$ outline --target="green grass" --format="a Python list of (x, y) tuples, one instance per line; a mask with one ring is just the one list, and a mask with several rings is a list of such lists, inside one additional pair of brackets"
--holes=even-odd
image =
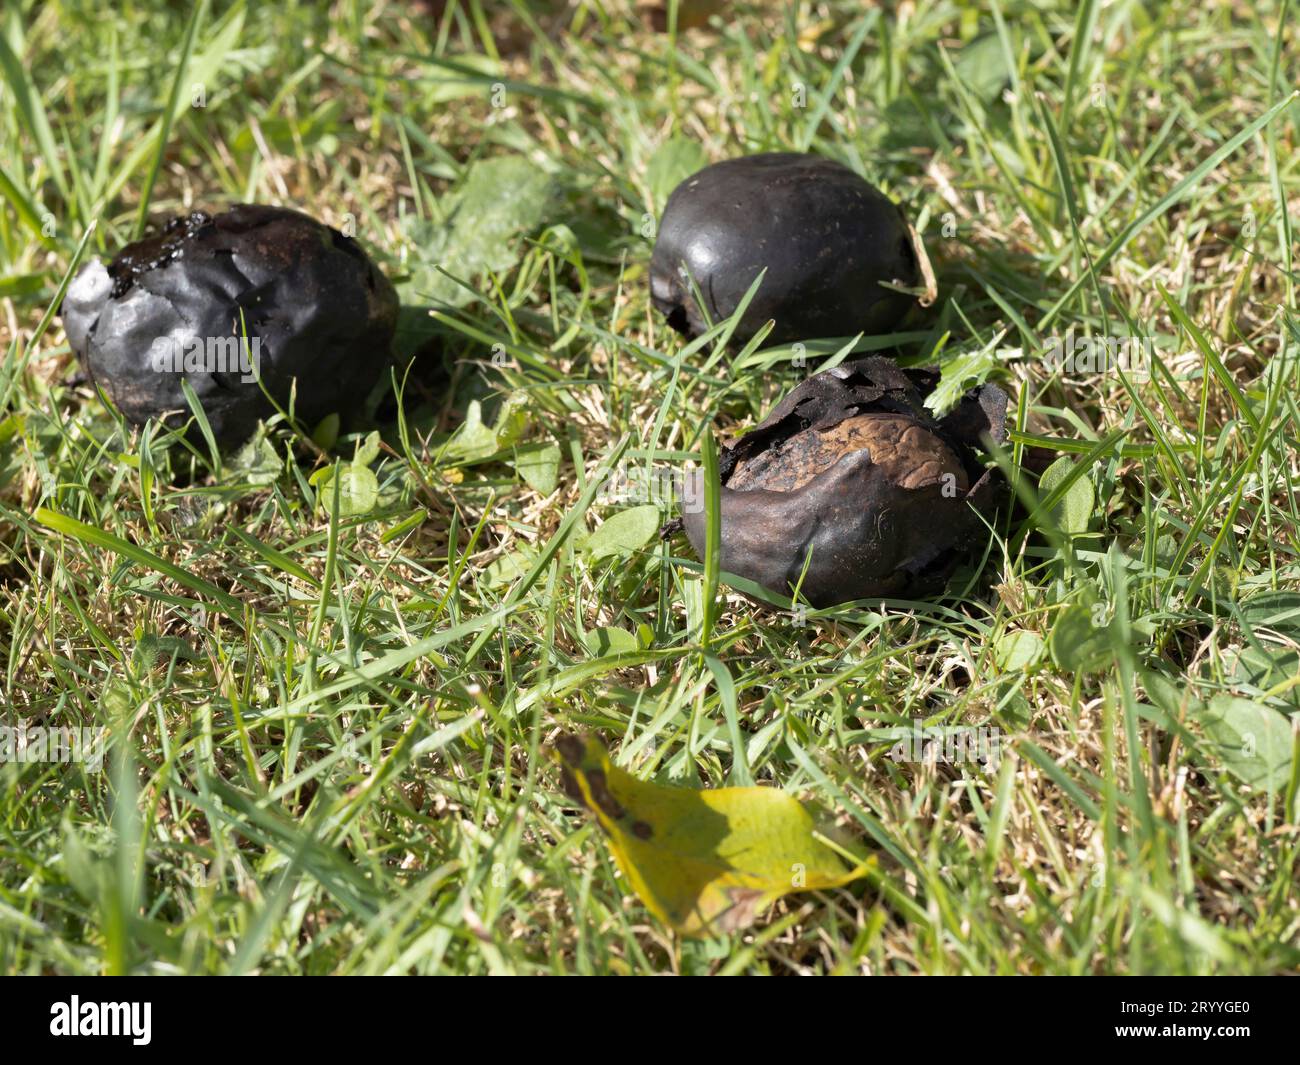
[[(1300, 193), (1297, 9), (1270, 3), (1068, 4), (918, 0), (891, 14), (847, 0), (735, 5), (710, 31), (655, 32), (631, 2), (215, 4), (189, 18), (181, 5), (139, 0), (109, 19), (86, 2), (7, 4), (0, 33), (0, 718), (108, 730), (106, 764), (0, 764), (0, 972), (191, 973), (576, 972), (1258, 973), (1300, 969), (1296, 733), (1275, 774), (1250, 780), (1264, 724), (1287, 726), (1300, 703), (1300, 491), (1295, 230)], [(740, 432), (847, 341), (728, 354), (716, 336), (687, 346), (650, 309), (646, 274), (655, 218), (678, 175), (699, 162), (788, 147), (840, 158), (905, 206), (933, 257), (941, 298), (894, 339), (855, 344), (946, 367), (949, 388), (987, 377), (1008, 384), (1016, 426), (1002, 461), (1023, 498), (936, 603), (868, 602), (807, 614), (741, 599), (678, 539), (602, 556), (584, 538), (631, 503), (610, 498), (607, 472), (703, 463), (710, 432)], [(350, 517), (312, 473), (353, 455), (361, 437), (273, 424), (260, 451), (221, 458), (159, 426), (128, 427), (82, 382), (52, 307), (78, 258), (107, 255), (170, 213), (248, 200), (292, 205), (354, 232), (402, 289), (401, 370), (387, 390), (375, 509)], [(750, 931), (718, 942), (680, 942), (631, 900), (596, 827), (564, 798), (544, 748), (562, 728), (597, 732), (632, 771), (682, 785), (773, 784), (820, 803), (880, 858), (873, 878), (830, 894), (789, 896)], [(1154, 378), (1056, 374), (1041, 356), (1050, 337), (1067, 333), (1153, 337)], [(912, 720), (1002, 730), (996, 771), (891, 761), (889, 751)], [(474, 399), (491, 415), (511, 391), (527, 416), (496, 457), (447, 444)], [(559, 459), (557, 488), (539, 492), (513, 465), (522, 446)], [(1061, 454), (1077, 463), (1042, 501), (1033, 476)]]

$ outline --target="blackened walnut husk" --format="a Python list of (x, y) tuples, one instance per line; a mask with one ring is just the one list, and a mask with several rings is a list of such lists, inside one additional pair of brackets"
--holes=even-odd
[[(969, 392), (955, 410), (938, 421), (922, 405), (935, 375), (899, 369), (891, 360), (875, 357), (845, 364), (812, 377), (787, 395), (762, 423), (721, 454), (721, 569), (752, 581), (777, 594), (790, 596), (812, 551), (800, 594), (817, 608), (877, 596), (910, 598), (939, 592), (956, 564), (987, 531), (984, 522), (1002, 501), (1001, 479), (981, 465), (973, 449), (986, 436), (1000, 443), (1005, 439), (1006, 394), (990, 384)], [(701, 558), (706, 547), (702, 472), (695, 471), (685, 486), (682, 522), (692, 545)]]
[(921, 275), (908, 226), (898, 206), (858, 175), (835, 161), (808, 154), (767, 153), (725, 161), (705, 168), (680, 184), (667, 199), (651, 263), (651, 299), (675, 330), (694, 337), (707, 327), (683, 269), (693, 278), (715, 323), (733, 313), (761, 270), (767, 269), (762, 284), (738, 324), (732, 340), (744, 344), (770, 318), (776, 322), (766, 343), (777, 344), (812, 338), (885, 333), (895, 326), (915, 300), (884, 285), (918, 286)]
[[(136, 424), (166, 415), (190, 416), (181, 383), (186, 378), (200, 401), (220, 447), (241, 443), (273, 409), (248, 368), (256, 354), (256, 370), (270, 395), (287, 410), (292, 382), (297, 379), (295, 415), (309, 425), (336, 411), (345, 417), (360, 405), (388, 365), (399, 303), (392, 285), (355, 240), (294, 210), (270, 206), (240, 205), (214, 216), (199, 211), (169, 222), (160, 234), (126, 246), (105, 268), (98, 260), (86, 264), (70, 284), (61, 310), (68, 340), (91, 374), (127, 418)], [(159, 350), (188, 352), (191, 359), (161, 370)]]

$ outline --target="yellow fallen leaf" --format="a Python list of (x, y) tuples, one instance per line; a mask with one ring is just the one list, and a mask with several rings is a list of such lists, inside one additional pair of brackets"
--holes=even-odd
[(831, 889), (865, 874), (870, 862), (849, 870), (833, 848), (819, 839), (813, 817), (796, 799), (777, 789), (760, 786), (697, 790), (645, 782), (612, 764), (600, 742), (564, 734), (555, 742), (554, 760), (560, 765), (566, 793), (595, 814), (618, 864), (640, 898), (655, 915), (684, 935), (713, 935), (745, 928), (775, 899), (794, 891)]

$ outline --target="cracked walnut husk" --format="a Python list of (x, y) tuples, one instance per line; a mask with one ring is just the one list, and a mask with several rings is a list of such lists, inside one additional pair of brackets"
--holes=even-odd
[[(721, 569), (787, 597), (798, 584), (801, 595), (816, 608), (879, 596), (911, 598), (939, 593), (956, 565), (987, 532), (986, 524), (1004, 496), (997, 471), (984, 468), (975, 450), (984, 441), (1004, 441), (1007, 394), (992, 384), (973, 389), (946, 417), (936, 418), (924, 407), (924, 395), (936, 383), (933, 373), (900, 369), (891, 360), (875, 357), (847, 363), (812, 377), (787, 395), (764, 421), (720, 454)], [(702, 471), (694, 471), (684, 486), (682, 526), (697, 554), (704, 557), (706, 530)]]

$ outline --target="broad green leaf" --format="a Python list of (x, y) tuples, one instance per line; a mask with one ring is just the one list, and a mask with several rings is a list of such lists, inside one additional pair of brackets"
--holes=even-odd
[(660, 919), (684, 935), (718, 935), (747, 927), (773, 901), (793, 891), (833, 889), (864, 875), (869, 862), (850, 869), (833, 848), (819, 838), (813, 817), (797, 800), (776, 788), (752, 787), (697, 789), (665, 786), (641, 780), (613, 764), (601, 743), (565, 734), (558, 739), (553, 757), (561, 767), (565, 792), (595, 815), (618, 865), (642, 901)]
[(198, 661), (203, 657), (181, 638), (150, 633), (145, 633), (140, 636), (132, 653), (132, 664), (137, 671), (148, 672), (161, 662), (165, 663), (173, 658), (186, 661)]
[(483, 420), (481, 403), (477, 400), (471, 401), (467, 409), (465, 420), (444, 447), (442, 454), (447, 461), (459, 464), (471, 464), (486, 461), (516, 443), (527, 430), (529, 422), (526, 399), (523, 393), (516, 392), (509, 395), (503, 400), (492, 425), (488, 426)]
[(1300, 592), (1280, 590), (1260, 593), (1251, 597), (1241, 604), (1241, 616), (1253, 628), (1266, 628), (1290, 635), (1300, 634)]
[[(1052, 510), (1053, 519), (1061, 532), (1072, 535), (1086, 532), (1095, 502), (1095, 495), (1092, 483), (1086, 473), (1077, 478), (1066, 491), (1062, 499)], [(1066, 456), (1054, 461), (1044, 472), (1039, 483), (1039, 496), (1046, 497), (1064, 481), (1074, 468), (1073, 461)]]
[(1253, 788), (1281, 793), (1289, 781), (1292, 755), (1292, 733), (1289, 719), (1279, 712), (1250, 700), (1228, 695), (1214, 696), (1196, 716), (1227, 770)]
[(239, 481), (252, 486), (263, 486), (275, 483), (283, 470), (283, 462), (268, 439), (263, 426), (259, 426), (253, 437), (240, 447), (227, 463), (227, 469), (238, 476)]
[(1180, 719), (1189, 714), (1196, 715), (1202, 704), (1195, 692), (1185, 683), (1179, 683), (1173, 678), (1153, 670), (1147, 670), (1142, 675), (1142, 682), (1151, 703), (1167, 713), (1171, 718)]
[(1251, 694), (1280, 700), (1287, 705), (1282, 712), (1290, 713), (1300, 708), (1300, 652), (1285, 646), (1270, 642), (1257, 645), (1246, 645), (1234, 656), (1225, 656), (1230, 668), (1234, 687), (1255, 689)]
[(996, 642), (994, 649), (994, 658), (1000, 669), (1010, 672), (1022, 670), (1036, 663), (1040, 658), (1044, 649), (1044, 640), (1036, 633), (1025, 630), (1014, 630), (1003, 634)]
[[(339, 516), (344, 517), (363, 515), (374, 509), (379, 497), (379, 485), (375, 474), (367, 467), (348, 464), (337, 467), (339, 480)], [(333, 501), (335, 466), (320, 469), (310, 478), (310, 482), (317, 490), (318, 503), (327, 511), (332, 508)]]
[(381, 440), (379, 431), (372, 431), (362, 442), (358, 442), (353, 460), (353, 465), (369, 467), (379, 455)]
[(1073, 604), (1060, 611), (1049, 638), (1049, 647), (1052, 660), (1060, 669), (1073, 673), (1095, 673), (1106, 669), (1111, 663), (1112, 659), (1106, 625), (1098, 623), (1098, 615), (1091, 609), (1079, 604)]
[(527, 395), (522, 392), (511, 392), (504, 400), (498, 410), (494, 424), (494, 428), (500, 448), (504, 449), (517, 443), (526, 432), (530, 423)]
[(511, 584), (524, 576), (536, 560), (536, 551), (526, 550), (514, 550), (493, 561), (483, 571), (483, 580), (488, 588), (498, 588)]
[(1008, 66), (1006, 53), (998, 36), (991, 33), (973, 40), (961, 49), (954, 66), (963, 84), (986, 103), (993, 101), (1010, 79), (1011, 71)]
[(468, 406), (465, 421), (461, 424), (443, 449), (443, 456), (453, 462), (475, 462), (482, 461), (496, 454), (499, 450), (495, 431), (483, 422), (481, 404), (475, 399)]
[(541, 495), (548, 496), (554, 491), (558, 483), (558, 472), (561, 456), (560, 448), (555, 443), (520, 446), (516, 448), (513, 466), (525, 482)]
[(436, 302), (454, 307), (465, 306), (475, 295), (461, 283), (472, 284), (487, 273), (507, 271), (519, 261), (526, 247), (523, 237), (543, 224), (555, 187), (553, 178), (533, 161), (522, 156), (503, 156), (478, 161), (469, 168), (461, 183), (443, 203), (447, 213), (442, 224), (413, 220), (406, 226), (408, 238), (416, 245), (411, 280), (401, 288), (405, 297)]
[(583, 635), (583, 644), (593, 656), (602, 657), (613, 654), (632, 653), (641, 650), (637, 637), (625, 630), (615, 627), (597, 627)]
[(586, 539), (583, 548), (594, 560), (609, 556), (629, 553), (643, 547), (656, 535), (661, 525), (661, 512), (657, 505), (647, 504), (614, 513)]
[(651, 157), (646, 167), (645, 179), (651, 195), (653, 209), (661, 215), (670, 194), (681, 182), (705, 167), (708, 163), (708, 155), (698, 142), (682, 136), (674, 136), (662, 144)]
[(332, 412), (324, 417), (318, 425), (312, 431), (312, 441), (323, 451), (328, 451), (333, 448), (338, 439), (341, 421), (338, 412)]

